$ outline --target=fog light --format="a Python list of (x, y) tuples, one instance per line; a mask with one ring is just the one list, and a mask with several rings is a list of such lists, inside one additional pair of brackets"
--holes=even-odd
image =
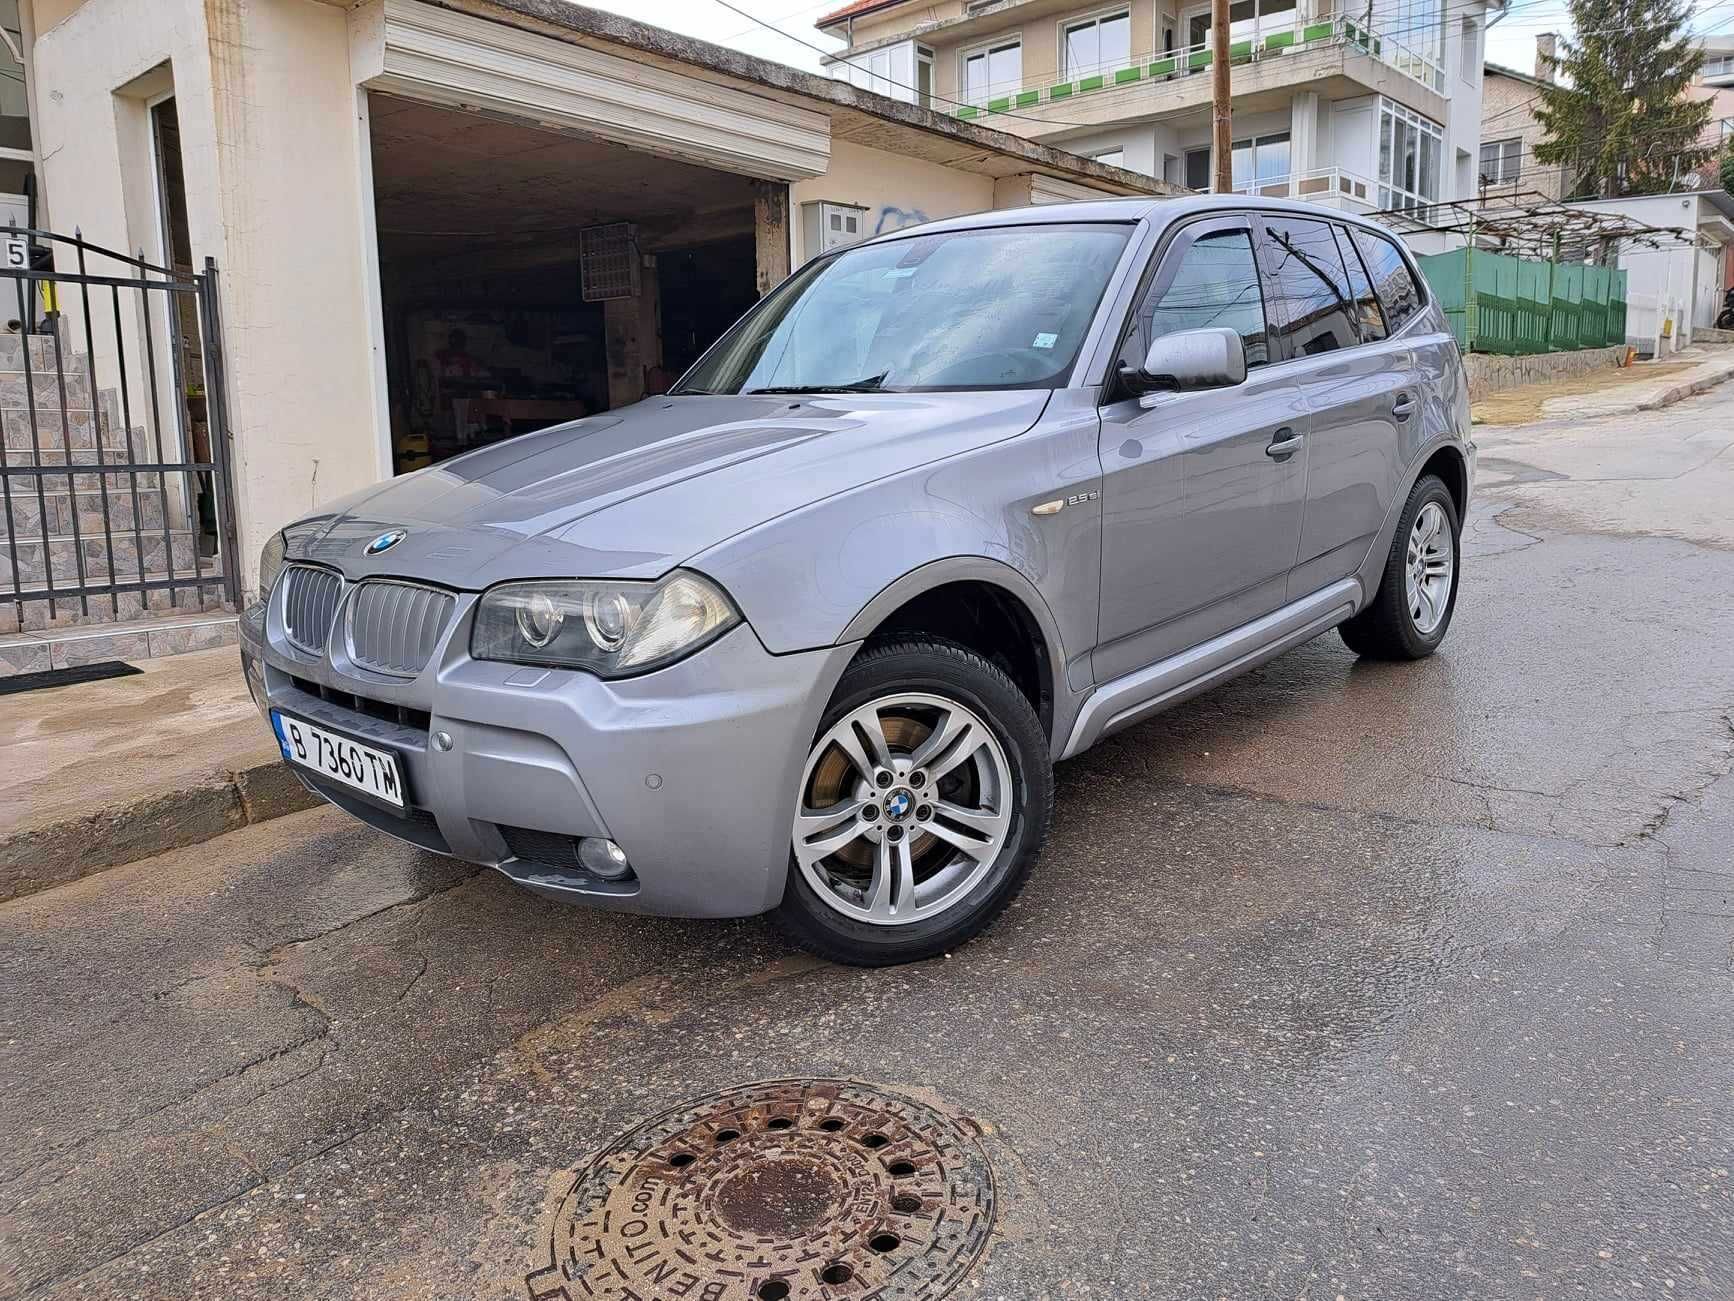
[(626, 854), (617, 843), (605, 838), (583, 838), (578, 845), (578, 858), (585, 870), (596, 876), (606, 880), (619, 880), (629, 875), (631, 870)]

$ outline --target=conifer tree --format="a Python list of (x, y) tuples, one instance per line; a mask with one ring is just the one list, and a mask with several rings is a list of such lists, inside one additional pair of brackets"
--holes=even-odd
[(1554, 84), (1541, 89), (1536, 115), (1547, 134), (1534, 150), (1538, 163), (1563, 167), (1578, 180), (1569, 195), (1599, 197), (1665, 192), (1673, 180), (1707, 161), (1714, 150), (1699, 143), (1712, 111), (1710, 101), (1690, 98), (1685, 91), (1703, 63), (1703, 53), (1687, 29), (1691, 0), (1569, 0), (1573, 34), (1554, 56), (1542, 56), (1555, 75)]

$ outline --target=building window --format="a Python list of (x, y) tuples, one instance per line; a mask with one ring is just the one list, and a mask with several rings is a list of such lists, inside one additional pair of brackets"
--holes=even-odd
[(969, 104), (982, 105), (993, 99), (1007, 96), (1022, 87), (1021, 58), (1021, 37), (965, 53), (963, 57), (963, 74), (964, 98)]
[(1442, 127), (1394, 101), (1381, 100), (1379, 155), (1380, 206), (1384, 208), (1418, 208), (1435, 202), (1438, 194), (1438, 177), (1442, 147)]
[(1734, 54), (1727, 54), (1707, 58), (1702, 66), (1700, 78), (1704, 79), (1734, 75)]
[(1287, 178), (1290, 166), (1290, 133), (1284, 132), (1233, 141), (1231, 161), (1233, 189), (1238, 192)]
[(915, 49), (916, 57), (916, 87), (918, 103), (924, 107), (930, 107), (933, 93), (933, 51), (926, 47), (917, 45)]
[[(1294, 29), (1296, 19), (1296, 0), (1233, 0), (1229, 7), (1230, 25), (1229, 38), (1231, 45), (1246, 42), (1257, 44), (1270, 35)], [(1210, 44), (1211, 12), (1207, 9), (1187, 15), (1189, 47), (1204, 47)]]
[(1479, 26), (1474, 18), (1463, 18), (1461, 25), (1461, 79), (1465, 83), (1473, 86), (1480, 77), (1481, 61), (1479, 50)]
[(1522, 140), (1516, 137), (1483, 143), (1480, 148), (1480, 181), (1482, 185), (1504, 185), (1517, 183), (1521, 177)]
[(1109, 166), (1120, 167), (1125, 167), (1125, 155), (1123, 147), (1118, 147), (1089, 155), (1092, 160)]
[(1124, 10), (1062, 24), (1062, 77), (1075, 78), (1126, 67), (1131, 60), (1129, 11)]
[(1185, 183), (1187, 188), (1198, 191), (1208, 191), (1211, 187), (1210, 165), (1211, 151), (1207, 148), (1187, 150), (1185, 157)]

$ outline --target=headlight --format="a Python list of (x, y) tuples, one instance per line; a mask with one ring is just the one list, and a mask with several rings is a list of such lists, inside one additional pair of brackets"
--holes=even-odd
[(286, 553), (286, 541), (284, 535), (280, 532), (269, 539), (262, 549), (259, 566), (259, 600), (264, 600), (274, 587), (284, 565)]
[(656, 583), (564, 580), (507, 583), (488, 590), (479, 602), (470, 650), (475, 659), (588, 670), (602, 677), (622, 677), (654, 670), (692, 653), (740, 622), (740, 615), (722, 589), (696, 573), (675, 571)]

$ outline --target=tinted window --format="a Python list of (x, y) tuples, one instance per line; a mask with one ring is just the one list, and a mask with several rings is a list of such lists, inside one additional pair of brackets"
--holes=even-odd
[(1391, 333), (1399, 329), (1420, 310), (1422, 300), (1417, 286), (1400, 252), (1392, 241), (1382, 236), (1356, 228), (1353, 232), (1354, 240), (1365, 262), (1384, 312), (1386, 322)]
[(1269, 361), (1264, 307), (1250, 233), (1244, 229), (1213, 230), (1181, 241), (1165, 255), (1157, 276), (1135, 313), (1132, 331), (1120, 359), (1125, 365), (1141, 365), (1153, 339), (1178, 331), (1203, 328), (1233, 328), (1242, 338), (1249, 368)]
[(1359, 339), (1347, 276), (1330, 223), (1283, 217), (1270, 217), (1265, 220), (1277, 313), (1291, 356), (1311, 355), (1354, 346)]
[(1342, 227), (1333, 227), (1342, 261), (1347, 273), (1358, 331), (1363, 342), (1375, 342), (1387, 336), (1381, 310), (1367, 273), (1347, 229)]

